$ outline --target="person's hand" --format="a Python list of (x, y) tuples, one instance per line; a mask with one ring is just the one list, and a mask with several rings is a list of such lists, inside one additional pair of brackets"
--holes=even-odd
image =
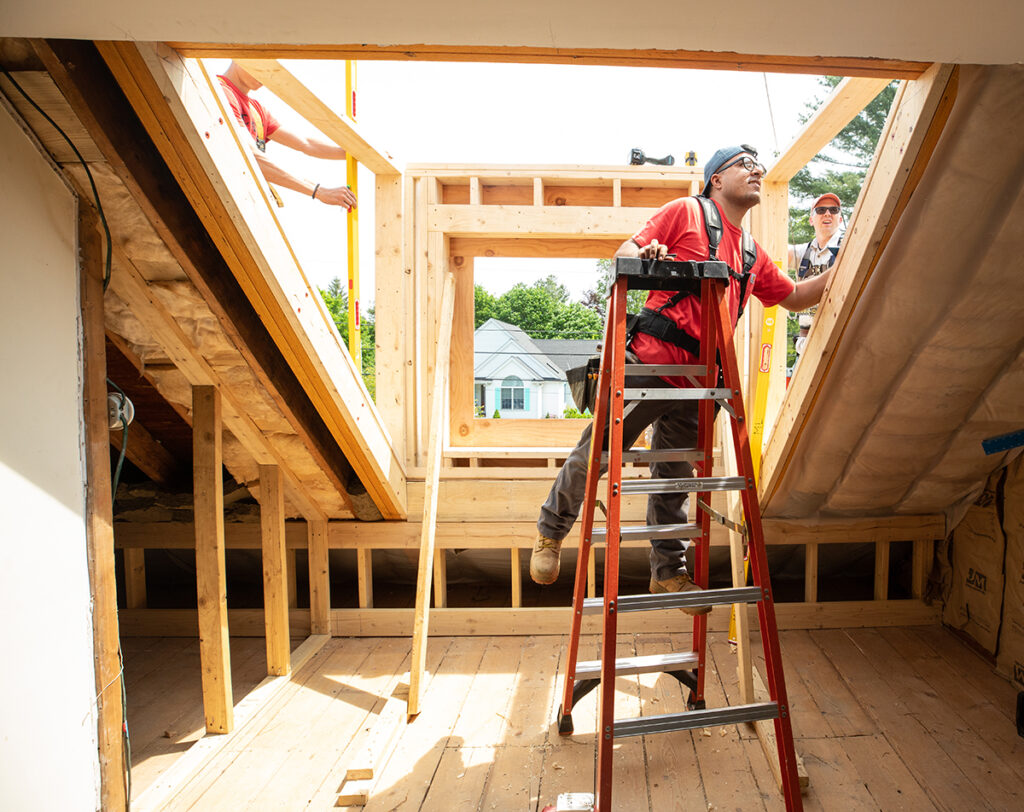
[(639, 258), (644, 259), (656, 259), (661, 260), (666, 258), (668, 249), (667, 245), (659, 244), (657, 240), (652, 240), (648, 245), (644, 246), (639, 249)]
[(315, 195), (315, 199), (326, 204), (347, 207), (345, 208), (353, 209), (357, 207), (357, 198), (347, 186), (328, 188), (320, 186), (317, 190)]

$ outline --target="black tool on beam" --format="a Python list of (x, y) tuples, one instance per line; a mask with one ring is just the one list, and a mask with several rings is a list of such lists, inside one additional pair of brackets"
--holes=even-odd
[(675, 161), (674, 156), (670, 154), (662, 158), (654, 158), (646, 156), (642, 149), (636, 148), (632, 148), (630, 155), (630, 165), (641, 165), (645, 163), (668, 166), (674, 165)]

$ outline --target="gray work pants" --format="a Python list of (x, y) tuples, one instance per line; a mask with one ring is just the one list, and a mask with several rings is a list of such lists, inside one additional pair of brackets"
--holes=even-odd
[[(629, 449), (648, 426), (653, 424), (652, 449), (691, 448), (696, 446), (698, 430), (698, 401), (647, 400), (630, 402), (626, 407), (623, 424), (623, 450)], [(589, 421), (578, 443), (564, 463), (541, 510), (537, 525), (538, 530), (543, 536), (556, 540), (564, 539), (577, 519), (585, 493), (593, 423)], [(650, 558), (652, 576), (659, 581), (686, 572), (685, 555), (690, 541), (682, 539), (652, 539)], [(686, 493), (649, 494), (646, 520), (648, 525), (684, 523), (688, 521), (688, 497)], [(686, 478), (693, 476), (693, 467), (688, 461), (650, 463), (652, 478)], [(652, 388), (669, 386), (659, 378), (651, 376), (631, 376), (626, 379), (630, 388)], [(608, 451), (608, 429), (605, 423), (603, 449)], [(601, 472), (605, 472), (607, 466), (602, 464)]]

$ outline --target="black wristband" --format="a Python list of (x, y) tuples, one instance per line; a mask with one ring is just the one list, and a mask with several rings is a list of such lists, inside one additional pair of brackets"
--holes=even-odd
[(311, 198), (315, 200), (316, 198), (316, 194), (319, 188), (320, 188), (320, 184), (318, 182), (315, 186), (311, 195)]

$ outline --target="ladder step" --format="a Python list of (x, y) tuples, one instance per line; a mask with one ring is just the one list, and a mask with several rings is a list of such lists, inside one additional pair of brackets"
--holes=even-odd
[[(670, 608), (686, 608), (743, 603), (754, 603), (760, 601), (764, 595), (761, 589), (757, 586), (720, 589), (710, 589), (697, 592), (666, 593), (619, 596), (616, 605), (619, 614), (631, 612)], [(588, 598), (583, 601), (583, 614), (603, 614), (604, 598)]]
[[(696, 667), (698, 663), (697, 653), (690, 651), (663, 654), (647, 655), (615, 659), (615, 675), (626, 675), (671, 672)], [(601, 660), (578, 662), (575, 674), (577, 680), (599, 678), (601, 670)]]
[(655, 387), (651, 388), (624, 388), (623, 393), (625, 401), (652, 400), (702, 400), (706, 399), (723, 400), (731, 399), (734, 394), (732, 389), (724, 388), (690, 388), (668, 387)]
[[(676, 524), (620, 527), (620, 536), (622, 541), (646, 539), (677, 538), (697, 538), (702, 534), (700, 525), (693, 523)], [(606, 541), (607, 532), (605, 528), (593, 528), (591, 536), (592, 543), (597, 543)]]
[(670, 714), (621, 720), (616, 720), (614, 724), (614, 734), (616, 738), (700, 728), (710, 726), (734, 724), (778, 718), (778, 703), (768, 702), (720, 708), (699, 710)]
[(707, 374), (706, 366), (700, 365), (673, 365), (633, 364), (625, 364), (624, 369), (625, 376), (657, 376), (661, 377), (678, 376), (702, 376)]
[(747, 489), (747, 480), (743, 477), (705, 477), (704, 478), (648, 479), (621, 482), (621, 494), (639, 494), (743, 490)]
[[(703, 459), (704, 454), (700, 449), (692, 448), (680, 448), (678, 449), (639, 450), (623, 451), (622, 456), (622, 462), (656, 462), (697, 461)], [(602, 456), (602, 461), (606, 466), (608, 462), (608, 451), (603, 451)]]

